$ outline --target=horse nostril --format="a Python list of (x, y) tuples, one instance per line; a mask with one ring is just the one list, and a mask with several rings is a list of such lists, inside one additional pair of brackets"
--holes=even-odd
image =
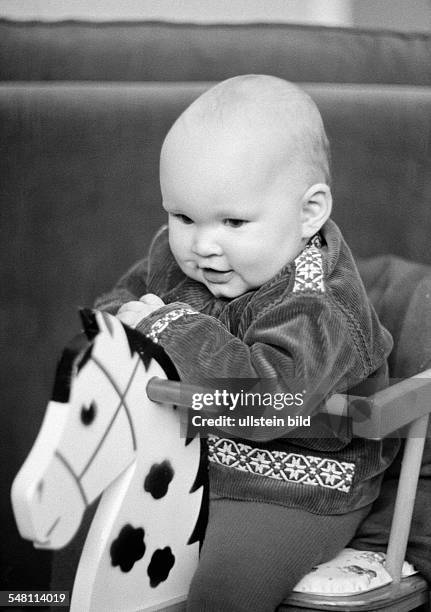
[(44, 484), (43, 478), (42, 480), (40, 480), (37, 486), (37, 489), (36, 489), (39, 499), (40, 502), (43, 494)]

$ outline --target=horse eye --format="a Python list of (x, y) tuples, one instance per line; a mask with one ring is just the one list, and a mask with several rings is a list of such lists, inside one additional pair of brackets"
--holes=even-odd
[(82, 406), (81, 411), (81, 420), (84, 425), (90, 425), (93, 421), (95, 419), (96, 413), (96, 405), (94, 401), (88, 406)]

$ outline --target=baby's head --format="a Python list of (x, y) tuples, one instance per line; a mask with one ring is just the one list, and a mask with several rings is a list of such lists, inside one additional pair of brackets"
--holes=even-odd
[(172, 127), (163, 144), (160, 163), (160, 175), (163, 204), (169, 216), (169, 239), (171, 250), (182, 271), (188, 276), (203, 283), (217, 297), (233, 298), (261, 286), (297, 257), (307, 242), (322, 226), (330, 215), (332, 202), (329, 184), (329, 148), (319, 111), (309, 96), (295, 85), (275, 77), (260, 75), (245, 75), (226, 80), (207, 91), (189, 106)]

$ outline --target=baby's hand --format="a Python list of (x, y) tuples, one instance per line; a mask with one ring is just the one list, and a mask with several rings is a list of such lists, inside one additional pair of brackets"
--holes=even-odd
[(117, 313), (117, 317), (124, 323), (130, 327), (135, 328), (140, 322), (144, 318), (164, 305), (164, 302), (157, 296), (153, 294), (146, 294), (141, 297), (139, 301), (131, 301), (126, 303), (121, 306)]

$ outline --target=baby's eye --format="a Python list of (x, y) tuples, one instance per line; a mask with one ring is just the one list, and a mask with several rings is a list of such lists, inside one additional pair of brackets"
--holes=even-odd
[(224, 224), (230, 227), (234, 228), (238, 228), (248, 222), (245, 220), (240, 219), (236, 219), (226, 218), (228, 219), (224, 219)]
[(172, 216), (177, 219), (181, 222), (185, 224), (191, 224), (194, 222), (189, 217), (183, 214), (175, 213), (173, 213)]

